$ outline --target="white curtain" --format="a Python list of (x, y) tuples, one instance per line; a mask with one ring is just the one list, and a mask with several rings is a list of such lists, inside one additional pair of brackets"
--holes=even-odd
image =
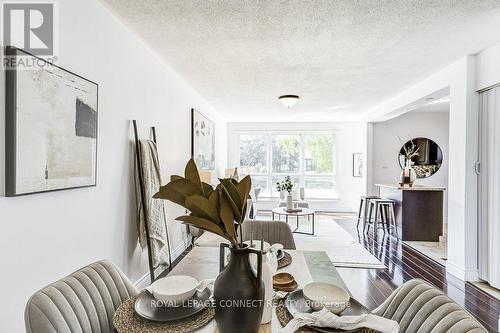
[(492, 287), (500, 288), (500, 86), (481, 93), (480, 120), (480, 169), (479, 208), (480, 234), (479, 232), (480, 274), (481, 278), (487, 281)]

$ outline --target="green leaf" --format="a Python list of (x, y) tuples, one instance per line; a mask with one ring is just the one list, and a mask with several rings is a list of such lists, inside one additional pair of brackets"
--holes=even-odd
[(202, 191), (202, 187), (200, 177), (195, 163), (193, 159), (191, 158), (186, 165), (185, 170), (185, 178), (196, 186), (200, 188)]
[(241, 217), (240, 220), (236, 221), (241, 225), (244, 221), (245, 216), (246, 218), (246, 214), (248, 207), (249, 206), (245, 205), (241, 213)]
[(209, 199), (208, 199), (211, 206), (216, 207), (217, 211), (221, 210), (220, 209), (220, 194), (217, 192), (219, 191), (212, 191), (212, 193), (210, 195)]
[(220, 216), (224, 225), (225, 230), (228, 235), (229, 236), (236, 239), (236, 233), (234, 219), (234, 215), (233, 210), (230, 205), (227, 197), (224, 193), (220, 193)]
[(158, 199), (162, 199), (170, 201), (179, 205), (183, 207), (185, 207), (185, 202), (186, 196), (172, 189), (167, 187), (168, 183), (167, 185), (160, 187), (160, 191), (156, 193), (153, 197), (153, 198)]
[(201, 183), (205, 198), (207, 198), (208, 199), (214, 191), (212, 185), (203, 182)]
[(184, 215), (176, 218), (176, 220), (182, 221), (183, 222), (194, 226), (201, 229), (207, 230), (211, 232), (226, 238), (224, 232), (220, 227), (209, 220), (203, 218), (190, 215)]
[(236, 188), (242, 202), (245, 204), (249, 194), (251, 187), (251, 177), (247, 175), (236, 185)]
[(226, 198), (233, 212), (234, 218), (236, 220), (240, 220), (241, 218), (241, 207), (237, 206), (234, 202), (231, 197), (228, 193), (226, 189), (223, 187), (221, 187), (221, 190), (222, 196)]
[(180, 216), (175, 219), (196, 227), (216, 234), (230, 241), (232, 244), (237, 246), (237, 242), (235, 238), (232, 238), (225, 234), (224, 230), (217, 225), (210, 221), (199, 217), (184, 215), (185, 216)]
[(194, 184), (183, 178), (181, 178), (170, 182), (165, 185), (160, 187), (160, 191), (152, 197), (156, 198), (169, 200), (182, 206), (185, 207), (185, 201), (187, 197), (196, 194), (201, 194), (199, 189)]
[(239, 195), (238, 191), (235, 185), (228, 179), (220, 179), (220, 182), (223, 188), (226, 190), (230, 197), (233, 201), (238, 207), (241, 207), (241, 199)]
[(222, 188), (224, 193), (227, 197), (232, 209), (233, 209), (234, 215), (236, 220), (240, 220), (241, 218), (241, 214), (243, 203), (242, 203), (237, 190), (235, 186), (227, 179), (220, 179), (221, 184), (220, 182), (221, 188)]
[(218, 211), (216, 206), (211, 204), (208, 199), (200, 195), (191, 195), (185, 199), (186, 204), (186, 208), (192, 212), (192, 215), (204, 218), (216, 223), (219, 221), (219, 216)]

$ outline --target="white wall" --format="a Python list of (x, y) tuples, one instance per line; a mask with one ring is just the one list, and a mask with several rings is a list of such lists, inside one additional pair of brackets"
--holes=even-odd
[(373, 128), (373, 184), (381, 183), (386, 184), (398, 184), (401, 171), (398, 158), (402, 144), (400, 140), (404, 143), (411, 139), (419, 137), (423, 137), (431, 139), (439, 145), (443, 153), (443, 163), (440, 169), (432, 176), (428, 178), (417, 179), (415, 183), (419, 185), (427, 185), (448, 187), (448, 151), (449, 129), (449, 112), (410, 112), (384, 122), (374, 123)]
[[(373, 180), (373, 184), (398, 184), (401, 171), (398, 158), (399, 152), (402, 146), (401, 139), (403, 143), (414, 138), (420, 137), (429, 138), (438, 144), (443, 153), (443, 163), (441, 167), (435, 174), (428, 178), (417, 179), (415, 183), (421, 185), (448, 187), (449, 143), (449, 112), (410, 112), (386, 121), (373, 124), (373, 155), (372, 160)], [(446, 224), (447, 210), (447, 191), (445, 191), (445, 207), (444, 220)], [(374, 193), (378, 193), (378, 188), (373, 188)], [(449, 106), (445, 106), (447, 111)]]
[(481, 90), (496, 85), (500, 84), (500, 43), (499, 43), (481, 52), (477, 55), (476, 87), (476, 90)]
[(475, 164), (478, 154), (478, 105), (475, 82), (476, 76), (476, 57), (468, 56), (460, 59), (411, 87), (403, 91), (370, 110), (369, 117), (375, 121), (382, 119), (396, 110), (402, 110), (407, 106), (439, 91), (449, 90), (450, 97), (449, 142), (448, 213), (448, 252), (447, 271), (455, 276), (465, 280), (476, 280), (478, 276), (477, 251), (477, 176), (475, 172)]
[[(336, 135), (336, 180), (338, 200), (320, 200), (310, 201), (311, 208), (319, 210), (332, 211), (357, 211), (359, 204), (359, 198), (365, 191), (365, 177), (352, 177), (352, 153), (365, 153), (365, 146), (366, 124), (362, 123), (228, 123), (228, 165), (233, 167), (238, 166), (239, 160), (238, 133), (253, 132), (261, 130), (268, 131), (270, 130), (284, 132), (291, 131), (296, 133), (320, 131), (334, 132)], [(262, 209), (270, 209), (276, 206), (278, 200), (272, 200), (267, 206), (263, 205)]]
[[(195, 107), (216, 121), (217, 148), (217, 164), (220, 170), (226, 166), (226, 124), (197, 93), (106, 9), (95, 0), (60, 0), (60, 58), (59, 65), (99, 83), (98, 185), (94, 188), (78, 189), (13, 198), (3, 197), (4, 181), (4, 72), (0, 76), (0, 197), (0, 217), (2, 238), (0, 242), (1, 290), (3, 301), (0, 307), (0, 332), (24, 332), (23, 312), (25, 304), (31, 294), (44, 286), (89, 263), (104, 258), (110, 259), (121, 267), (134, 282), (148, 271), (146, 252), (137, 248), (134, 218), (135, 205), (133, 179), (133, 159), (131, 119), (137, 119), (142, 129), (153, 125), (157, 127), (158, 137), (164, 180), (172, 173), (181, 173), (190, 153), (190, 108)], [(185, 237), (182, 226), (172, 220), (183, 211), (169, 204), (167, 208), (170, 231), (175, 248), (179, 250)]]

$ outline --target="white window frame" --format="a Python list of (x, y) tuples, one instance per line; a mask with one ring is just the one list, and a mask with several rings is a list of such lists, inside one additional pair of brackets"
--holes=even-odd
[[(272, 180), (273, 176), (279, 176), (284, 177), (288, 175), (299, 177), (299, 187), (305, 187), (305, 178), (309, 176), (320, 178), (333, 178), (335, 186), (331, 197), (323, 197), (317, 198), (311, 197), (306, 194), (306, 200), (310, 201), (319, 200), (317, 201), (331, 200), (335, 200), (339, 199), (337, 189), (337, 167), (338, 163), (337, 144), (337, 133), (333, 131), (301, 130), (303, 131), (289, 130), (239, 130), (234, 132), (237, 137), (237, 158), (238, 168), (241, 160), (240, 141), (240, 136), (245, 135), (257, 135), (266, 136), (267, 149), (266, 160), (267, 173), (250, 173), (249, 176), (259, 176), (267, 178), (267, 184), (269, 191), (269, 195), (265, 196), (259, 196), (259, 198), (268, 199), (276, 199), (280, 197), (273, 194), (273, 189), (275, 185)], [(333, 135), (335, 143), (334, 152), (334, 168), (333, 173), (325, 174), (313, 174), (305, 172), (304, 157), (305, 153), (304, 136), (308, 135)], [(272, 151), (271, 136), (274, 135), (298, 135), (300, 138), (300, 148), (299, 169), (299, 173), (273, 173), (272, 160)]]

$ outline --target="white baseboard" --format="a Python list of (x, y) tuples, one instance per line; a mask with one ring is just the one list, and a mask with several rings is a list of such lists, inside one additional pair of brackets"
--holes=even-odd
[(143, 289), (150, 284), (150, 276), (149, 272), (145, 274), (134, 283), (134, 287), (138, 290), (142, 290)]
[(172, 261), (173, 261), (179, 257), (191, 244), (192, 239), (191, 238), (188, 234), (188, 237), (184, 239), (184, 241), (180, 244), (173, 250), (171, 254), (172, 256)]
[(457, 265), (456, 265), (449, 261), (447, 261), (446, 264), (446, 272), (458, 278), (463, 281), (479, 281), (479, 273), (477, 269), (475, 270), (467, 270)]
[[(184, 241), (177, 246), (171, 253), (171, 260), (172, 262), (180, 256), (191, 244), (191, 238), (187, 237)], [(136, 289), (141, 290), (143, 289), (150, 284), (150, 273), (148, 272), (145, 274), (134, 283), (134, 285)], [(162, 273), (164, 269), (162, 267), (158, 267), (155, 271), (155, 275), (157, 276)]]

